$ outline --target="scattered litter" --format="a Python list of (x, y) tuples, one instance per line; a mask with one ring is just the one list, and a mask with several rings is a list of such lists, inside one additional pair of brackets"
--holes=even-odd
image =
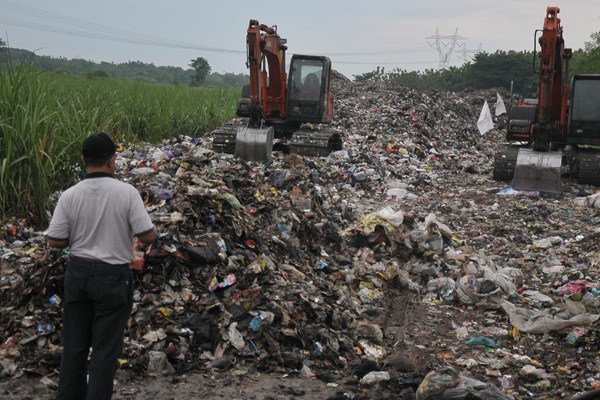
[[(212, 152), (210, 138), (179, 137), (154, 145), (131, 145), (118, 155), (119, 178), (136, 185), (162, 237), (156, 245), (136, 247), (134, 307), (125, 337), (120, 366), (142, 374), (171, 374), (199, 370), (243, 376), (255, 371), (295, 373), (307, 378), (328, 376), (327, 387), (338, 387), (330, 372), (369, 365), (359, 376), (362, 385), (382, 388), (392, 383), (415, 389), (419, 399), (565, 398), (594, 388), (598, 342), (596, 323), (600, 314), (600, 273), (598, 197), (591, 188), (565, 180), (561, 201), (532, 193), (500, 188), (491, 178), (495, 147), (502, 142), (504, 117), (494, 119), (496, 128), (480, 136), (476, 123), (482, 103), (496, 99), (496, 90), (459, 93), (422, 92), (382, 83), (351, 83), (334, 80), (336, 129), (344, 133), (344, 149), (319, 159), (277, 153), (268, 165), (243, 162), (229, 155)], [(62, 283), (68, 253), (46, 249), (44, 236), (21, 219), (6, 222), (0, 243), (0, 301), (3, 305), (0, 335), (0, 377), (9, 379), (25, 372), (44, 377), (58, 368), (61, 347)], [(430, 357), (427, 362), (403, 362), (400, 370), (389, 361), (395, 352), (408, 350)], [(397, 311), (409, 313), (416, 304), (425, 312), (411, 320), (391, 321)], [(400, 292), (403, 300), (391, 305), (391, 292)], [(388, 375), (403, 369), (400, 379)]]

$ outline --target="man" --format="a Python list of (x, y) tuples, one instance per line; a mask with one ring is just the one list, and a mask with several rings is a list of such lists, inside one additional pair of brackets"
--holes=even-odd
[(320, 82), (318, 76), (314, 73), (309, 73), (306, 77), (302, 87), (301, 94), (300, 94), (303, 98), (311, 100), (319, 100), (320, 94)]
[[(128, 264), (133, 260), (133, 239), (135, 235), (144, 244), (153, 243), (159, 236), (145, 208), (139, 193), (133, 186), (115, 179), (116, 145), (106, 133), (99, 133), (86, 138), (82, 146), (83, 158), (87, 175), (84, 180), (65, 191), (60, 197), (50, 223), (47, 236), (49, 246), (61, 249), (69, 247), (70, 257), (65, 275), (63, 327), (63, 350), (57, 400), (75, 399), (96, 400), (111, 399), (118, 358), (122, 350), (124, 329), (131, 312), (133, 299), (132, 274)], [(88, 369), (88, 358), (91, 347), (91, 355)]]

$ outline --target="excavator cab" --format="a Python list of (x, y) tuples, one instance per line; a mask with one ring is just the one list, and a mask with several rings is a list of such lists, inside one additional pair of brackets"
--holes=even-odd
[(586, 74), (584, 75), (575, 75), (571, 81), (571, 86), (567, 142), (568, 146), (571, 150), (569, 159), (571, 169), (577, 173), (577, 180), (581, 183), (585, 183), (600, 186), (600, 156), (597, 151), (600, 144), (600, 74)]
[(572, 78), (571, 85), (568, 132), (567, 143), (577, 145), (600, 145), (600, 75), (576, 75)]
[(308, 123), (330, 123), (333, 115), (333, 100), (330, 89), (331, 63), (330, 58), (322, 56), (293, 55), (291, 60), (287, 86), (287, 119), (289, 122)]

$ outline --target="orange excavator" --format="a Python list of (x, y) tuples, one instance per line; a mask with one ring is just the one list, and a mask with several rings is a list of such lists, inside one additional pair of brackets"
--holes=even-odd
[[(509, 120), (506, 138), (511, 143), (500, 149), (495, 157), (493, 175), (496, 180), (512, 180), (513, 189), (553, 193), (560, 193), (563, 162), (571, 173), (582, 183), (600, 185), (600, 153), (596, 148), (600, 143), (600, 75), (576, 75), (568, 83), (568, 65), (572, 55), (572, 50), (564, 47), (563, 30), (559, 16), (559, 7), (547, 7), (543, 29), (535, 31), (534, 40), (541, 31), (538, 41), (540, 45), (539, 58), (539, 82), (537, 99), (528, 99), (513, 106), (509, 113)], [(534, 67), (536, 58), (536, 49), (534, 49)]]
[(286, 39), (281, 38), (277, 32), (277, 26), (268, 26), (260, 23), (256, 20), (250, 20), (247, 32), (247, 65), (250, 75), (250, 84), (242, 88), (242, 98), (238, 101), (236, 115), (247, 118), (247, 124), (228, 123), (212, 132), (214, 151), (232, 153), (245, 160), (267, 162), (271, 160), (271, 153), (274, 148), (298, 154), (316, 156), (326, 156), (332, 151), (341, 150), (342, 142), (341, 135), (332, 129), (316, 128), (316, 124), (330, 124), (333, 116), (333, 96), (331, 92), (332, 71), (330, 58), (323, 56), (293, 54), (290, 64), (289, 76), (285, 69)]

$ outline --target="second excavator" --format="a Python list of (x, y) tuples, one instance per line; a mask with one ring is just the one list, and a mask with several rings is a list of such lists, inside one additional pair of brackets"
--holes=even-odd
[(251, 161), (270, 161), (274, 147), (293, 153), (314, 156), (327, 156), (331, 151), (342, 150), (342, 138), (338, 132), (330, 128), (319, 128), (317, 124), (330, 124), (333, 116), (333, 96), (331, 92), (332, 71), (330, 58), (323, 56), (294, 54), (290, 62), (289, 75), (285, 72), (286, 39), (281, 38), (277, 32), (277, 26), (268, 26), (260, 23), (256, 20), (250, 20), (247, 32), (247, 65), (250, 76), (250, 84), (243, 88), (242, 96), (237, 105), (237, 116), (247, 118), (247, 123), (229, 123), (213, 131), (213, 150), (220, 152), (234, 153), (237, 157)]
[(524, 144), (519, 146), (509, 144), (503, 147), (495, 156), (494, 169), (494, 178), (500, 180), (512, 180), (512, 186), (518, 190), (531, 190), (549, 193), (561, 193), (562, 165), (567, 166), (569, 171), (581, 183), (600, 185), (600, 100), (600, 75), (575, 75), (568, 83), (568, 66), (573, 52), (564, 46), (563, 32), (558, 7), (547, 7), (543, 28), (535, 33), (541, 32), (539, 39), (539, 79), (537, 99), (527, 99), (511, 108), (506, 138), (509, 142)]

